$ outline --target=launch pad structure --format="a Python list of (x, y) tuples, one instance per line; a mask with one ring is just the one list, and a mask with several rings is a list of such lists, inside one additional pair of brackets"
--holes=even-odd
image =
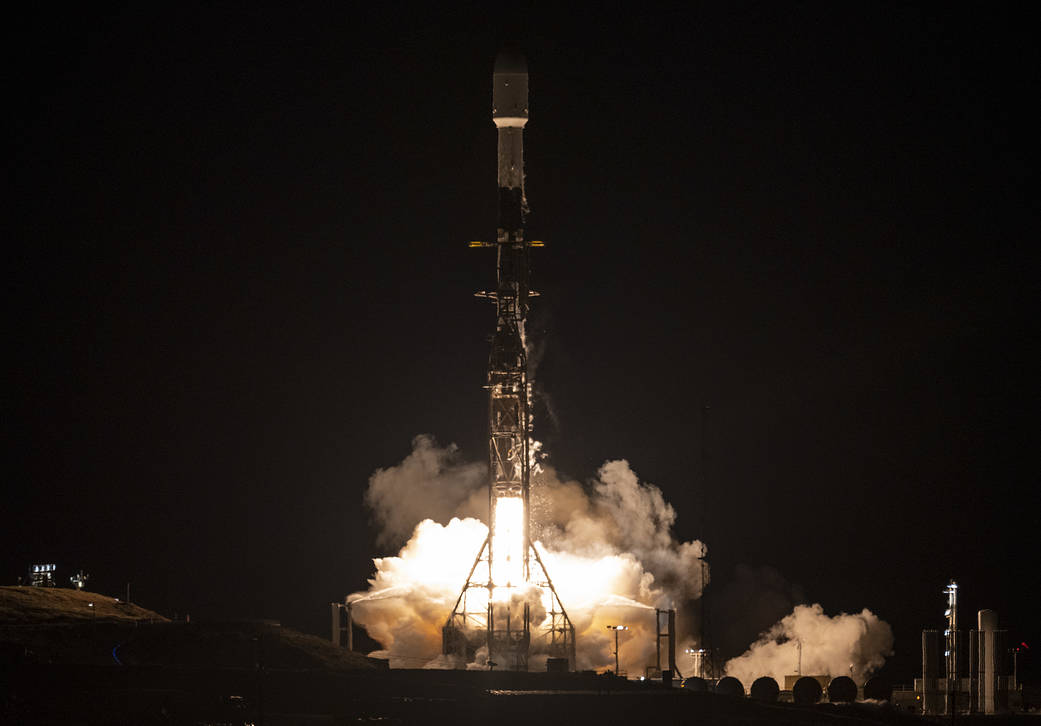
[(487, 647), (487, 667), (526, 671), (531, 652), (547, 655), (547, 669), (575, 670), (575, 630), (561, 602), (547, 570), (530, 537), (530, 487), (534, 456), (532, 444), (532, 385), (529, 376), (525, 326), (530, 298), (538, 295), (529, 289), (529, 249), (543, 243), (526, 239), (525, 222), (528, 209), (524, 191), (523, 131), (528, 119), (528, 77), (526, 60), (516, 52), (504, 51), (497, 56), (493, 73), (493, 119), (498, 131), (498, 228), (495, 242), (471, 242), (469, 246), (494, 248), (497, 256), (497, 289), (476, 294), (495, 303), (497, 311), (496, 330), (491, 342), (486, 387), (489, 393), (489, 531), (442, 632), (442, 654), (458, 657), (460, 665), (472, 662), (479, 647)]

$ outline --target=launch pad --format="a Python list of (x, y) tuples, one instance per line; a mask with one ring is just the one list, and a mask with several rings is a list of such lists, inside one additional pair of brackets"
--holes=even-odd
[(547, 655), (547, 668), (575, 669), (575, 630), (558, 596), (548, 572), (530, 537), (530, 486), (534, 455), (532, 444), (532, 388), (529, 375), (525, 327), (530, 298), (538, 294), (529, 289), (529, 247), (542, 247), (542, 242), (526, 240), (525, 221), (528, 209), (524, 189), (523, 131), (528, 119), (528, 78), (526, 61), (521, 55), (504, 51), (497, 56), (493, 73), (493, 119), (498, 130), (499, 223), (495, 242), (471, 242), (469, 246), (495, 248), (497, 256), (497, 289), (476, 294), (496, 303), (497, 321), (490, 352), (486, 387), (489, 393), (489, 534), (477, 555), (454, 608), (443, 628), (442, 653), (459, 658), (462, 664), (473, 662), (479, 648), (486, 647), (488, 667), (524, 671), (532, 652)]
[[(533, 651), (547, 656), (547, 670), (575, 670), (575, 631), (557, 595), (551, 579), (536, 549), (529, 544), (529, 552), (534, 558), (538, 569), (524, 576), (522, 585), (497, 585), (494, 580), (475, 576), (479, 569), (490, 568), (492, 550), (489, 536), (482, 547), (449, 619), (443, 628), (443, 654), (458, 656), (465, 663), (472, 662), (479, 647), (487, 646), (489, 668), (501, 667), (508, 670), (528, 671), (528, 655)], [(533, 623), (533, 610), (545, 616)]]

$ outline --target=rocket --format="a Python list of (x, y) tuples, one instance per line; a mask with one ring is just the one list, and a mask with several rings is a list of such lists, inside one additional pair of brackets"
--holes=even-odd
[[(505, 50), (498, 55), (493, 68), (492, 119), (497, 129), (498, 222), (495, 242), (470, 242), (470, 246), (496, 249), (496, 286), (493, 291), (476, 293), (496, 304), (496, 326), (491, 342), (485, 388), (488, 392), (489, 534), (475, 560), (455, 606), (442, 630), (442, 653), (458, 656), (460, 664), (470, 662), (479, 642), (487, 649), (489, 668), (494, 662), (507, 669), (526, 670), (531, 646), (575, 668), (574, 629), (530, 537), (530, 494), (532, 470), (532, 386), (529, 375), (525, 326), (529, 307), (529, 272), (528, 247), (541, 247), (543, 243), (526, 239), (525, 221), (528, 210), (525, 194), (523, 132), (528, 120), (528, 66), (522, 54)], [(539, 590), (540, 620), (532, 623), (531, 589)]]

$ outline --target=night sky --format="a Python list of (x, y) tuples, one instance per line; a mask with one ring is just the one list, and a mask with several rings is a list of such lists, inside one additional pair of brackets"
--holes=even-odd
[[(413, 13), (409, 6), (331, 4), (283, 9), (233, 7), (43, 11), (18, 22), (9, 90), (5, 436), (9, 447), (0, 580), (11, 585), (33, 562), (57, 562), (64, 582), (80, 566), (92, 575), (90, 589), (119, 596), (129, 580), (134, 601), (162, 612), (204, 618), (269, 618), (326, 636), (329, 603), (365, 586), (376, 535), (361, 497), (371, 472), (402, 460), (414, 435), (428, 432), (472, 461), (486, 456), (485, 368), (495, 308), (471, 295), (494, 284), (493, 255), (466, 242), (495, 236), (495, 131), (490, 118), (492, 61), (507, 39), (528, 54), (532, 98), (526, 145), (530, 230), (547, 248), (534, 251), (532, 332), (545, 351), (536, 379), (545, 396), (536, 430), (560, 471), (584, 481), (608, 458), (625, 458), (677, 508), (677, 536), (706, 540), (718, 594), (742, 567), (830, 613), (868, 608), (895, 627), (897, 655), (886, 671), (906, 683), (919, 669), (919, 629), (942, 626), (942, 588), (952, 576), (962, 584), (963, 622), (987, 606), (1041, 657), (1041, 559), (1037, 540), (1039, 423), (1037, 113), (1039, 55), (1035, 22), (1006, 6), (956, 7), (723, 4), (641, 16), (614, 4), (570, 12), (472, 7)], [(709, 590), (711, 626), (728, 627)]]

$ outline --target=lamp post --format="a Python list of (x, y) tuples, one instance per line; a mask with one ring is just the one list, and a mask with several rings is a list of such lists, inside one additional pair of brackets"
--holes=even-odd
[(706, 678), (706, 660), (708, 652), (705, 648), (695, 648), (689, 647), (685, 649), (685, 653), (691, 657), (693, 662), (693, 675), (702, 678)]
[(628, 631), (628, 626), (624, 625), (608, 625), (606, 628), (614, 631), (615, 641), (615, 647), (614, 654), (616, 663), (615, 664), (615, 675), (619, 676), (619, 631)]

